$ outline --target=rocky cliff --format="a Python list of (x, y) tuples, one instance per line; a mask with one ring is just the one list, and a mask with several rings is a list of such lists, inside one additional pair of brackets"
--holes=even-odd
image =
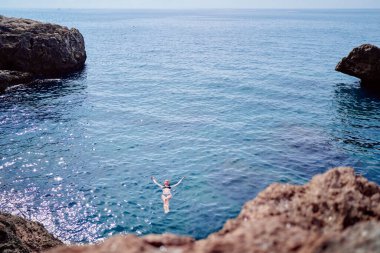
[[(315, 177), (307, 184), (301, 186), (282, 184), (273, 184), (263, 191), (253, 200), (246, 203), (237, 218), (227, 221), (223, 228), (205, 239), (197, 241), (189, 237), (182, 237), (170, 234), (152, 235), (137, 237), (133, 235), (117, 236), (95, 245), (79, 246), (63, 246), (51, 249), (47, 253), (98, 253), (102, 252), (117, 253), (148, 252), (197, 253), (235, 253), (253, 252), (257, 253), (288, 252), (294, 253), (353, 252), (380, 252), (380, 187), (376, 184), (367, 180), (363, 177), (355, 174), (354, 170), (350, 168), (336, 168)], [(4, 243), (3, 237), (0, 231), (0, 241)]]
[[(81, 69), (84, 65), (86, 58), (85, 46), (83, 37), (79, 31), (75, 28), (69, 29), (65, 27), (53, 24), (43, 23), (28, 19), (11, 18), (0, 16), (0, 70), (18, 71), (16, 72), (2, 72), (0, 80), (0, 85), (4, 86), (8, 84), (10, 85), (25, 80), (22, 76), (29, 75), (40, 77), (58, 77)], [(21, 75), (21, 79), (17, 77)]]
[(46, 231), (42, 224), (36, 222), (28, 221), (22, 218), (8, 214), (0, 213), (0, 252), (5, 253), (29, 253), (40, 252), (47, 249), (57, 246), (64, 244)]

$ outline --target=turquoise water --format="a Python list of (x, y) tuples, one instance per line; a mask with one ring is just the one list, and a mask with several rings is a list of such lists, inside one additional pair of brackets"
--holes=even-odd
[[(380, 45), (380, 10), (339, 11), (245, 10), (162, 11), (48, 10), (0, 10), (2, 15), (32, 18), (79, 28), (85, 37), (88, 58), (85, 70), (68, 78), (15, 87), (0, 95), (0, 210), (22, 215), (41, 222), (58, 237), (69, 242), (90, 242), (119, 233), (147, 234), (169, 232), (203, 238), (222, 227), (226, 219), (236, 217), (244, 203), (273, 182), (302, 184), (314, 175), (334, 166), (347, 165), (355, 167), (357, 172), (380, 184), (380, 96), (361, 89), (357, 79), (335, 72), (335, 64), (354, 47), (367, 42)], [(149, 180), (152, 174), (162, 181), (167, 178), (175, 182), (182, 176), (188, 176), (174, 192), (169, 215), (163, 214), (159, 189)]]

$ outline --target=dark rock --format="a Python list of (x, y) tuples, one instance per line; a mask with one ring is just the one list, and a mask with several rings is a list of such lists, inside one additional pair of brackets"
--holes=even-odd
[(148, 252), (217, 253), (240, 253), (253, 252), (257, 253), (288, 252), (306, 253), (329, 252), (380, 252), (379, 242), (380, 206), (380, 187), (361, 176), (356, 176), (352, 168), (336, 168), (313, 178), (310, 183), (300, 186), (277, 184), (272, 185), (258, 195), (254, 200), (247, 202), (237, 218), (226, 222), (222, 230), (203, 240), (195, 241), (190, 238), (185, 238), (172, 235), (150, 235), (139, 238), (133, 235), (113, 237), (98, 245), (82, 246), (70, 246), (54, 248), (48, 253), (93, 253), (110, 252), (117, 253), (140, 252)]
[(68, 29), (67, 27), (25, 19), (11, 18), (0, 16), (0, 69), (27, 72), (44, 77), (57, 77), (79, 70), (84, 67), (86, 56), (84, 40), (80, 32), (76, 28)]
[(28, 83), (32, 81), (33, 81), (34, 77), (33, 74), (27, 72), (23, 72), (6, 70), (0, 70), (0, 92), (4, 90), (8, 87), (17, 84), (24, 83)]
[(29, 253), (40, 252), (63, 244), (62, 242), (51, 235), (43, 226), (43, 225), (37, 222), (28, 221), (20, 217), (8, 214), (0, 213), (0, 252), (7, 253)]
[(336, 69), (338, 71), (361, 79), (363, 85), (374, 86), (380, 87), (380, 48), (370, 44), (364, 44), (352, 50), (347, 57), (345, 57), (337, 64)]

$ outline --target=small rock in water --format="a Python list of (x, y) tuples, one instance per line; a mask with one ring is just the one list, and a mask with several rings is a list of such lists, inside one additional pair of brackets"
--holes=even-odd
[(343, 58), (336, 66), (336, 71), (338, 71), (361, 79), (363, 85), (375, 87), (380, 88), (380, 48), (374, 45), (368, 44), (364, 44), (355, 48), (350, 52), (348, 56)]

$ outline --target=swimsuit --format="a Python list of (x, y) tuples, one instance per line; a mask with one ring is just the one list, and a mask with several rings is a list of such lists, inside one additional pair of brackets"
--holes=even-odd
[[(171, 195), (171, 193), (163, 193), (161, 194), (165, 196), (163, 197), (167, 197)], [(163, 189), (171, 189), (171, 187), (169, 186), (164, 186)]]

